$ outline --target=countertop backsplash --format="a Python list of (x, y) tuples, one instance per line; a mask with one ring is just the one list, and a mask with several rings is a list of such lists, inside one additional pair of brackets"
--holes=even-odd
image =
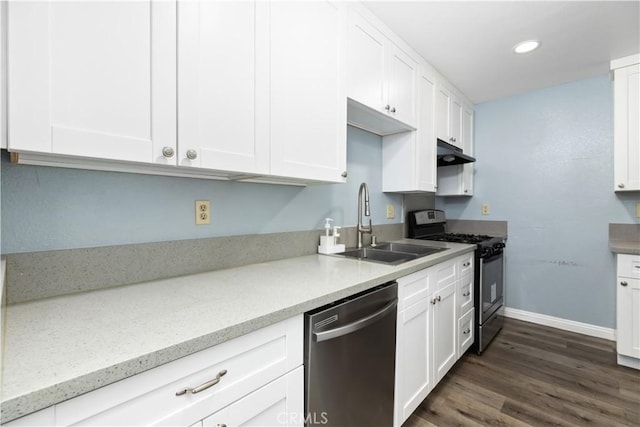
[[(6, 303), (11, 304), (93, 290), (210, 271), (313, 254), (317, 252), (317, 247), (322, 230), (246, 235), (90, 248), (11, 254), (6, 254)], [(402, 223), (374, 225), (374, 232), (379, 242), (401, 239), (403, 235)], [(350, 247), (356, 246), (356, 227), (347, 227), (341, 230), (340, 241)], [(365, 235), (365, 243), (369, 243), (371, 236)]]

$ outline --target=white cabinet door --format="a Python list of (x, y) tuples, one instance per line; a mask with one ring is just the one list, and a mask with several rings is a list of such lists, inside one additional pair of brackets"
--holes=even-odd
[(436, 180), (436, 142), (434, 134), (434, 112), (435, 80), (431, 74), (423, 72), (418, 82), (418, 98), (417, 131), (400, 133), (383, 137), (383, 192), (434, 192)]
[(386, 104), (386, 96), (385, 69), (386, 65), (385, 46), (387, 41), (384, 35), (356, 12), (352, 10), (349, 15), (348, 44), (348, 53), (347, 94), (349, 98), (353, 99), (378, 111), (383, 112)]
[(633, 191), (640, 190), (640, 65), (637, 64), (615, 70), (614, 91), (614, 159), (615, 191)]
[(456, 314), (456, 284), (454, 282), (439, 290), (433, 294), (432, 301), (436, 300), (433, 305), (433, 331), (432, 335), (433, 339), (433, 348), (434, 386), (441, 380), (455, 363), (457, 359), (457, 326), (458, 324)]
[(228, 427), (253, 426), (300, 426), (304, 425), (303, 406), (304, 385), (303, 380), (303, 367), (301, 366), (288, 374), (275, 380), (211, 416), (203, 420), (203, 427), (217, 427), (223, 425)]
[(640, 358), (640, 279), (618, 276), (617, 283), (617, 352), (622, 355), (636, 358)]
[(52, 2), (9, 2), (8, 7), (8, 89), (11, 94), (9, 98), (9, 150), (25, 151), (143, 162), (168, 162), (162, 154), (164, 146), (176, 151), (176, 5), (173, 1), (157, 2), (146, 1), (126, 2)]
[(406, 308), (398, 314), (397, 337), (395, 416), (394, 425), (399, 426), (411, 415), (432, 389), (432, 382), (431, 347), (432, 343), (431, 334), (431, 311), (433, 306), (426, 297), (415, 304)]
[(343, 5), (326, 1), (304, 2), (271, 2), (270, 42), (270, 119), (271, 175), (332, 182), (345, 182), (346, 173), (346, 94), (344, 84), (344, 68), (343, 39), (346, 28), (346, 15)]
[[(253, 1), (231, 2), (189, 1), (179, 3), (178, 8), (178, 165), (238, 172), (262, 174), (269, 173), (269, 146), (264, 123), (268, 116), (265, 101), (266, 83), (259, 87), (255, 84), (267, 73), (268, 50), (265, 39), (256, 37), (256, 21), (265, 19), (266, 4)], [(193, 159), (186, 157), (189, 150), (197, 156)]]
[(446, 142), (450, 143), (451, 136), (450, 132), (451, 126), (451, 111), (452, 95), (449, 89), (440, 82), (439, 81), (436, 87), (435, 106), (435, 129), (436, 137)]
[(417, 91), (416, 86), (418, 71), (418, 63), (390, 42), (389, 41), (388, 66), (387, 91), (388, 95), (387, 103), (390, 107), (389, 111), (393, 117), (403, 122), (413, 126), (416, 121), (416, 97)]
[(451, 108), (450, 117), (450, 138), (449, 142), (455, 146), (463, 149), (463, 144), (461, 136), (462, 134), (462, 103), (460, 99), (456, 94), (452, 94), (451, 102), (450, 104)]
[(436, 85), (434, 77), (427, 73), (422, 73), (419, 82), (419, 111), (418, 122), (416, 156), (417, 190), (423, 191), (434, 192), (436, 188), (436, 173), (437, 169), (436, 160), (436, 140), (435, 133), (434, 114), (436, 91)]
[[(466, 104), (463, 103), (461, 120), (462, 118), (461, 133), (462, 143), (461, 147), (464, 153), (473, 156), (474, 154), (473, 134), (474, 116), (473, 108)], [(467, 163), (462, 165), (461, 191), (461, 195), (473, 196), (473, 185), (474, 163)]]

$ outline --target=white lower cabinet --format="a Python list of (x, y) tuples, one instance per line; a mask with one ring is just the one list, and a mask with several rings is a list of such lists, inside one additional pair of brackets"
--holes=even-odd
[(429, 268), (398, 279), (398, 294), (399, 302), (397, 328), (395, 404), (394, 425), (399, 426), (406, 420), (433, 388), (431, 367), (431, 322), (432, 306), (428, 301), (429, 287)]
[(640, 369), (640, 255), (617, 254), (617, 281), (616, 285), (617, 303), (617, 343), (618, 363), (622, 365)]
[[(278, 425), (295, 425), (303, 410), (303, 380), (301, 372), (303, 347), (303, 320), (301, 315), (258, 330), (109, 385), (53, 406), (56, 426), (80, 425), (103, 426), (134, 425), (160, 425), (183, 426), (200, 425), (200, 421), (206, 419), (224, 408), (232, 412), (226, 425), (251, 425), (251, 418), (242, 418), (239, 412), (246, 412), (247, 402), (256, 405), (254, 417), (276, 416), (284, 421)], [(14, 425), (26, 425), (19, 418)], [(266, 418), (254, 418), (258, 424)], [(218, 377), (218, 383), (210, 383)]]
[(270, 383), (209, 417), (205, 418), (202, 422), (203, 427), (216, 427), (224, 425), (228, 427), (241, 426), (302, 426), (304, 419), (302, 412), (303, 402), (303, 367), (299, 367), (292, 372)]
[[(473, 289), (473, 255), (466, 254), (398, 279), (398, 310), (396, 356), (395, 405), (394, 426), (401, 426), (473, 342), (473, 296), (460, 298), (458, 293), (464, 289)], [(461, 303), (465, 307), (472, 306), (463, 316), (458, 316)]]
[(433, 310), (433, 352), (434, 374), (434, 386), (440, 381), (453, 366), (457, 360), (457, 328), (456, 305), (456, 284), (452, 283), (434, 294), (432, 298)]

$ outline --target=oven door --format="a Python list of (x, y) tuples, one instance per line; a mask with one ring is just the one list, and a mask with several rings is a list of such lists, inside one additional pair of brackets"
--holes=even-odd
[(503, 262), (503, 253), (499, 253), (488, 257), (480, 258), (480, 271), (479, 300), (481, 307), (480, 323), (482, 324), (494, 314), (503, 304), (504, 293)]

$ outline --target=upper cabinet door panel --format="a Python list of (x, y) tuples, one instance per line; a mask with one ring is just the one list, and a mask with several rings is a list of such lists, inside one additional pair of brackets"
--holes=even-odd
[(346, 169), (346, 94), (344, 86), (344, 62), (343, 55), (345, 20), (344, 8), (339, 4), (323, 1), (308, 2), (271, 2), (271, 10), (270, 117), (271, 173), (277, 176), (324, 181), (343, 182), (341, 175)]
[(451, 104), (452, 100), (450, 91), (446, 87), (439, 83), (437, 86), (435, 101), (435, 129), (436, 137), (446, 142), (450, 142), (450, 118)]
[[(179, 2), (178, 25), (178, 95), (179, 149), (178, 162), (182, 165), (241, 172), (268, 173), (268, 145), (258, 143), (256, 136), (256, 29), (257, 7), (254, 1), (231, 2), (207, 1)], [(194, 160), (187, 159), (187, 150), (193, 150), (198, 154)]]
[(392, 115), (397, 119), (403, 122), (411, 125), (415, 125), (416, 119), (416, 81), (418, 70), (418, 63), (398, 49), (394, 45), (389, 57), (388, 102), (392, 108)]
[(349, 15), (348, 54), (348, 72), (347, 83), (348, 97), (382, 112), (386, 104), (385, 83), (385, 47), (386, 39), (381, 33), (353, 10)]
[(12, 2), (9, 6), (9, 114), (10, 126), (9, 145), (11, 149), (152, 163), (166, 145), (175, 150), (175, 4), (170, 2), (52, 2)]

